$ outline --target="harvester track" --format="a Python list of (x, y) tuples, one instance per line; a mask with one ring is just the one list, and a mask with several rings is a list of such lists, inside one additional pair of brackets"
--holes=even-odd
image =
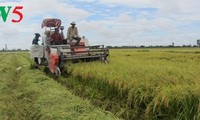
[(126, 99), (128, 95), (128, 92), (126, 91), (123, 92), (118, 90), (116, 87), (112, 86), (108, 83), (94, 79), (88, 80), (83, 79), (81, 76), (77, 76), (75, 77), (66, 71), (65, 72), (65, 73), (58, 77), (53, 75), (48, 69), (49, 68), (44, 68), (44, 70), (47, 75), (48, 76), (52, 78), (56, 81), (63, 86), (64, 86), (74, 94), (77, 96), (81, 97), (81, 98), (90, 100), (93, 105), (107, 111), (109, 111), (116, 115), (117, 117), (128, 120), (133, 120), (136, 118), (138, 118), (138, 116), (135, 116), (134, 112), (131, 106), (129, 106), (125, 103), (127, 103)]

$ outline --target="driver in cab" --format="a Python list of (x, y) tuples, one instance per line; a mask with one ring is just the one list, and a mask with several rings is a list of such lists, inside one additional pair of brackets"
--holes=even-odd
[(54, 45), (58, 45), (62, 44), (63, 38), (61, 34), (59, 32), (59, 28), (55, 28), (55, 32), (50, 36), (51, 38), (51, 44)]

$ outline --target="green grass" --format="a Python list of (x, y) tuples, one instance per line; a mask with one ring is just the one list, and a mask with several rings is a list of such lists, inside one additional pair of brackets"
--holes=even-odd
[[(51, 78), (45, 75), (45, 73), (40, 70), (36, 69), (30, 69), (30, 64), (31, 60), (29, 59), (29, 55), (26, 53), (10, 53), (2, 54), (1, 52), (0, 57), (0, 95), (1, 93), (0, 100), (0, 119), (24, 120), (28, 120), (32, 119), (37, 120), (39, 119), (44, 120), (48, 120), (52, 119), (59, 120), (104, 120), (118, 119), (114, 115), (109, 112), (107, 112), (93, 106), (88, 100), (84, 100), (77, 97), (72, 94), (63, 86)], [(19, 66), (23, 66), (22, 67), (21, 71), (15, 71)]]

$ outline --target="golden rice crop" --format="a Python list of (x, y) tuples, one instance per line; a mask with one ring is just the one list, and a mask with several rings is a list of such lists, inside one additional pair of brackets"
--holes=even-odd
[(200, 58), (199, 49), (197, 48), (190, 49), (182, 48), (175, 48), (171, 49), (148, 49), (144, 50), (140, 49), (116, 49), (110, 50), (110, 64), (105, 64), (98, 62), (71, 64), (68, 66), (68, 70), (73, 76), (77, 76), (81, 77), (85, 80), (100, 80), (107, 83), (111, 86), (117, 87), (119, 91), (128, 91), (127, 103), (126, 104), (132, 107), (135, 111), (142, 112), (143, 118), (154, 119), (199, 119), (200, 116), (199, 111), (200, 83), (200, 66), (199, 62)]

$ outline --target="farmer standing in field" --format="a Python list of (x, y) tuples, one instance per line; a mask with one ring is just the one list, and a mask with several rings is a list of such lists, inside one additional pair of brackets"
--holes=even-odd
[(72, 22), (70, 27), (68, 29), (67, 36), (67, 40), (68, 38), (71, 43), (73, 40), (76, 40), (76, 46), (78, 44), (81, 39), (79, 36), (77, 27), (75, 25), (77, 24), (74, 22)]
[(32, 45), (40, 45), (38, 43), (40, 35), (39, 33), (35, 33), (35, 36), (32, 42)]
[[(39, 42), (38, 44), (39, 38), (41, 35), (39, 33), (35, 33), (35, 36), (32, 42), (32, 46), (33, 44), (36, 48), (39, 47)], [(36, 64), (37, 67), (39, 64), (39, 62), (40, 58), (36, 57), (34, 57), (34, 61)]]

